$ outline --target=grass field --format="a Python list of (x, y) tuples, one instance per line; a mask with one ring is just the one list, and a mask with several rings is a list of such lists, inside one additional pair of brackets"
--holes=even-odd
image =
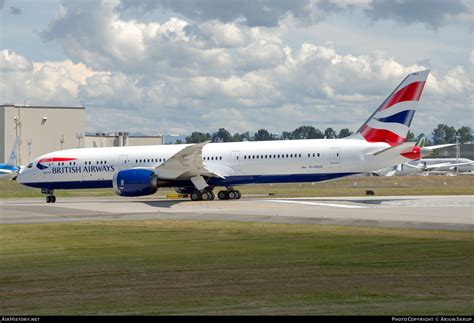
[(368, 228), (356, 228), (310, 225), (295, 225), (175, 221), (106, 222), (30, 225), (0, 225), (0, 311), (2, 315), (25, 314), (265, 314), (411, 314), (471, 314), (474, 307), (473, 237), (471, 232), (445, 232)]
[[(270, 194), (278, 196), (324, 196), (360, 196), (365, 195), (367, 189), (374, 190), (376, 195), (470, 195), (474, 195), (474, 176), (406, 176), (404, 177), (350, 177), (328, 182), (297, 184), (253, 185), (237, 187), (244, 195), (249, 194)], [(14, 181), (0, 181), (0, 198), (42, 197), (40, 190), (26, 187), (19, 184)], [(55, 195), (59, 197), (85, 197), (116, 196), (113, 189), (86, 189), (84, 190), (56, 190)], [(170, 193), (174, 193), (174, 190), (161, 188), (155, 195), (163, 197)]]

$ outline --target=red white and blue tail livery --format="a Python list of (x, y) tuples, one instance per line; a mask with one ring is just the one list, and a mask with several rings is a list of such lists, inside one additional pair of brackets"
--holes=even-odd
[(418, 103), (420, 99), (427, 78), (430, 70), (426, 70), (409, 74), (384, 102), (380, 106), (374, 113), (362, 126), (357, 132), (355, 138), (363, 138), (369, 142), (385, 142), (393, 146), (399, 145), (405, 141), (409, 129)]
[(414, 143), (404, 142), (428, 75), (428, 70), (409, 74), (352, 137), (341, 139), (316, 139), (281, 141), (214, 143), (205, 142), (198, 144), (96, 148), (69, 149), (50, 153), (39, 157), (18, 175), (17, 181), (28, 186), (40, 188), (47, 195), (47, 202), (55, 202), (54, 189), (100, 188), (111, 187), (119, 196), (140, 196), (154, 194), (160, 187), (175, 187), (178, 192), (190, 194), (192, 200), (214, 200), (214, 187), (226, 187), (216, 195), (221, 199), (239, 199), (241, 194), (232, 187), (239, 185), (270, 183), (313, 182), (325, 181), (361, 173), (371, 172), (419, 158), (423, 154)]

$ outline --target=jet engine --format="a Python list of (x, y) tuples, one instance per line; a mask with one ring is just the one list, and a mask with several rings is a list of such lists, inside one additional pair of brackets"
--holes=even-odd
[(129, 169), (125, 170), (122, 170), (115, 173), (113, 179), (113, 186), (115, 191), (117, 195), (130, 197), (135, 196), (143, 196), (153, 194), (157, 191), (158, 187), (158, 177), (153, 170), (147, 169)]

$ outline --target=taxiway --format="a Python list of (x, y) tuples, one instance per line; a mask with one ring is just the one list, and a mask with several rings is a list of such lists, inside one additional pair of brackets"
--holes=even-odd
[(105, 220), (144, 220), (159, 219), (221, 221), (232, 221), (313, 224), (372, 226), (473, 231), (474, 200), (472, 196), (386, 196), (384, 197), (349, 197), (327, 198), (245, 198), (241, 200), (225, 201), (220, 200), (193, 202), (186, 200), (171, 200), (152, 198), (59, 198), (56, 204), (46, 204), (43, 199), (8, 199), (0, 200), (0, 224), (18, 224)]

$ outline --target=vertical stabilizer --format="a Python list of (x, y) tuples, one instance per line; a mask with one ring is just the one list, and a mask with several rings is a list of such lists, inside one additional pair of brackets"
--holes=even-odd
[(409, 74), (401, 83), (385, 100), (378, 108), (360, 128), (353, 137), (355, 139), (363, 139), (369, 142), (385, 142), (393, 146), (398, 145), (404, 142), (411, 124), (415, 111), (417, 105), (422, 93), (427, 78), (429, 74), (430, 70), (425, 70)]

